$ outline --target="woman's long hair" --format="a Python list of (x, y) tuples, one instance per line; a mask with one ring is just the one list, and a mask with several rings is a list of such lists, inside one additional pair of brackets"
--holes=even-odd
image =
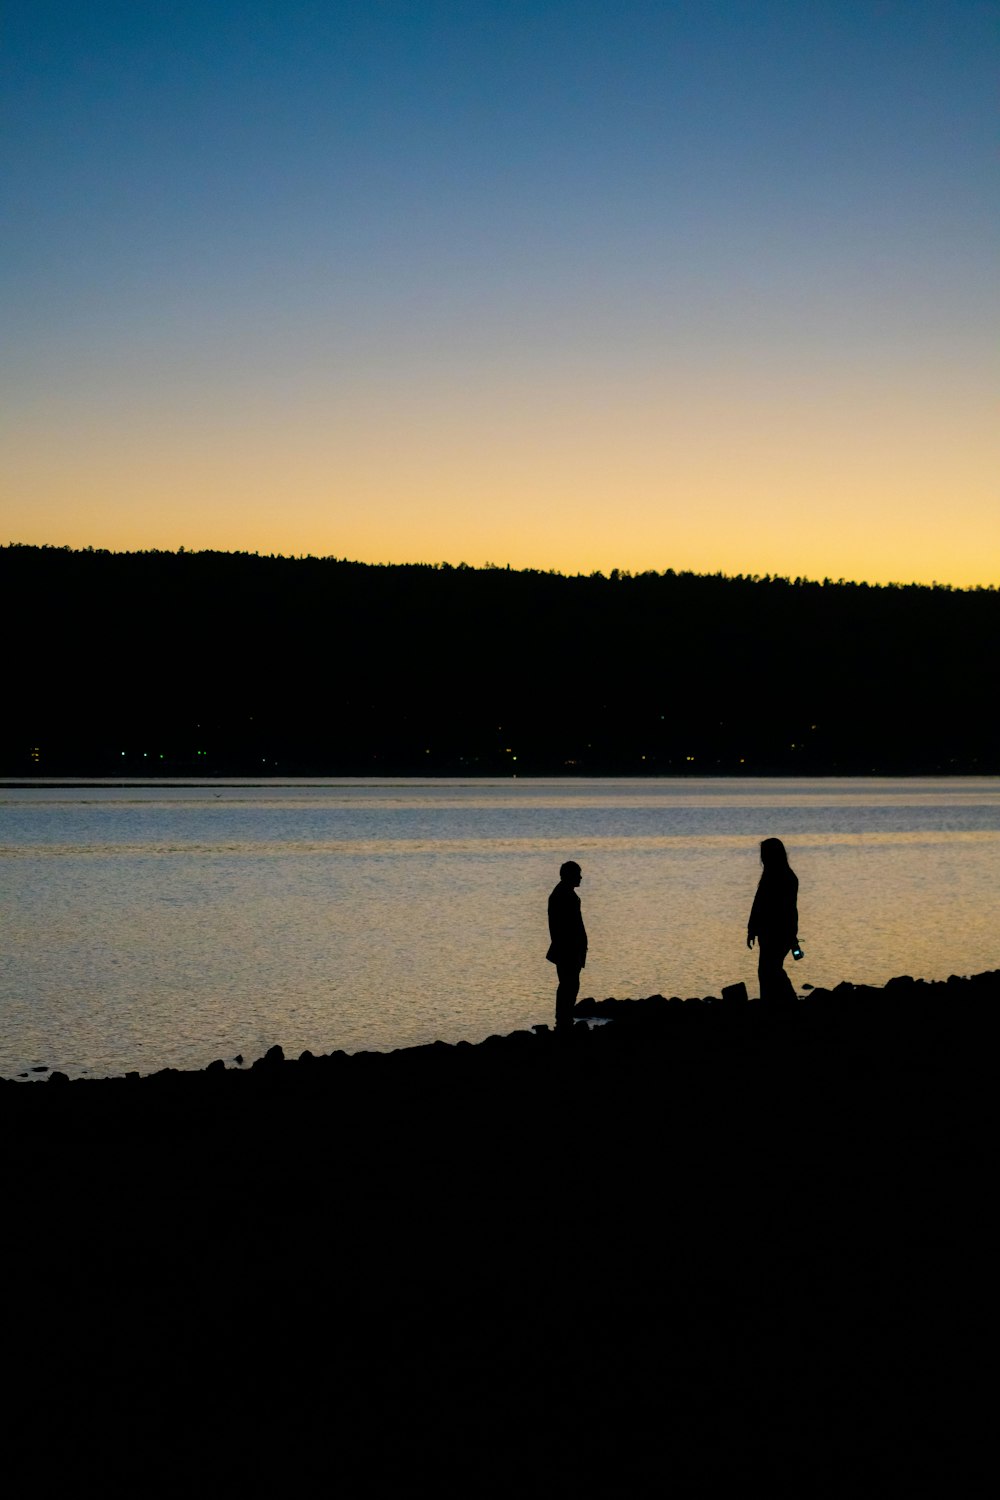
[(760, 843), (760, 861), (765, 871), (778, 873), (790, 869), (786, 850), (781, 840), (774, 838), (767, 838)]

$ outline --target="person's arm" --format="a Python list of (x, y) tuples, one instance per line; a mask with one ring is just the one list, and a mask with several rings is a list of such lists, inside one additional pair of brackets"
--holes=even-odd
[(748, 919), (747, 930), (747, 945), (748, 949), (752, 949), (754, 945), (754, 941), (758, 934), (758, 923), (760, 899), (759, 887), (753, 901), (750, 915)]
[(549, 930), (552, 944), (561, 951), (572, 946), (574, 934), (573, 914), (567, 901), (564, 886), (560, 885), (555, 888), (549, 898), (548, 907)]
[(793, 872), (791, 885), (790, 946), (795, 947), (798, 942), (798, 913), (797, 906), (798, 880)]

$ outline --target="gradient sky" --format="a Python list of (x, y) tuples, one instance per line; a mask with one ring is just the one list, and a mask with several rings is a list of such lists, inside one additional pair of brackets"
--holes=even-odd
[(1, 39), (6, 218), (0, 251), (4, 311), (2, 540), (113, 548), (196, 548), (333, 555), (368, 561), (489, 561), (564, 571), (674, 569), (968, 584), (1000, 583), (998, 215), (996, 159), (1000, 3), (966, 0), (96, 0), (6, 0)]

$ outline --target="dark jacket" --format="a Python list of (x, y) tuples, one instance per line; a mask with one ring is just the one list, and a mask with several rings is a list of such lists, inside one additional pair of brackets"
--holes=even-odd
[(588, 943), (582, 916), (580, 899), (572, 885), (565, 881), (560, 881), (551, 894), (548, 901), (548, 919), (551, 942), (546, 958), (551, 962), (560, 965), (585, 967)]
[(748, 937), (757, 938), (769, 944), (781, 944), (787, 949), (792, 947), (797, 936), (798, 924), (797, 902), (798, 880), (791, 868), (764, 870), (760, 879), (748, 922)]

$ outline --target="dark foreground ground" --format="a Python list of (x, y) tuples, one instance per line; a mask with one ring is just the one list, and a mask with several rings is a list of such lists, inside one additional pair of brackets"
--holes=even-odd
[(4, 1177), (4, 1474), (9, 1490), (227, 1494), (246, 1488), (353, 1495), (794, 1495), (802, 1497), (984, 1493), (992, 1422), (985, 1302), (992, 1200), (990, 1023), (1000, 1001), (1000, 972), (969, 979), (816, 992), (785, 1015), (767, 1016), (755, 1002), (602, 1002), (612, 1024), (577, 1028), (566, 1046), (547, 1033), (379, 1055), (259, 1062), (253, 1069), (120, 1080), (0, 1084)]

